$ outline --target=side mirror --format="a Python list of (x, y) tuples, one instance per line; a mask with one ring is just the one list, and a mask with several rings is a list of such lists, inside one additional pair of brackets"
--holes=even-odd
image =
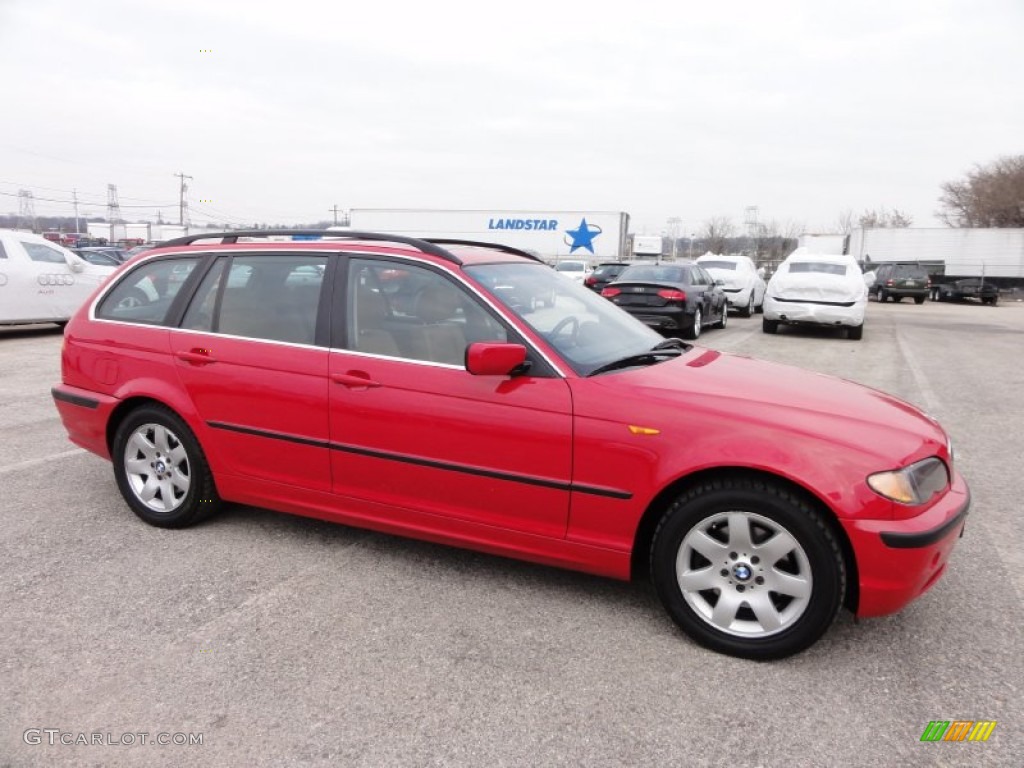
[(526, 349), (522, 344), (489, 342), (477, 342), (471, 344), (467, 347), (465, 359), (467, 371), (474, 375), (506, 376), (521, 372), (517, 370), (523, 366), (526, 360)]
[(79, 273), (83, 272), (85, 268), (85, 261), (74, 255), (69, 254), (65, 256), (65, 261), (72, 272)]

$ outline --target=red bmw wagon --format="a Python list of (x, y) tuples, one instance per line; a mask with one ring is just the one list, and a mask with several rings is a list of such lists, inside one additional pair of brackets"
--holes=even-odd
[(125, 264), (66, 326), (61, 381), (52, 394), (72, 442), (112, 461), (116, 483), (128, 506), (149, 524), (175, 529), (195, 523), (231, 501), (624, 579), (649, 576), (668, 614), (696, 642), (721, 652), (753, 659), (778, 659), (805, 649), (821, 637), (844, 605), (861, 617), (894, 613), (929, 589), (943, 574), (969, 508), (969, 489), (955, 469), (949, 438), (933, 419), (900, 399), (852, 383), (664, 338), (600, 296), (564, 278), (528, 253), (492, 244), (416, 239), (375, 233), (260, 231), (176, 239)]

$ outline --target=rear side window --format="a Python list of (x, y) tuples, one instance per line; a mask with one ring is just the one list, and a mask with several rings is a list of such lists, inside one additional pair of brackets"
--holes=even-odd
[(847, 265), (825, 262), (792, 262), (789, 266), (789, 273), (813, 273), (837, 275), (842, 276), (847, 274)]
[(165, 324), (173, 299), (198, 263), (198, 257), (186, 257), (177, 259), (164, 259), (148, 262), (131, 271), (110, 291), (97, 308), (96, 316), (101, 319), (160, 325)]
[(908, 265), (906, 266), (901, 265), (896, 267), (895, 268), (895, 276), (903, 278), (918, 278), (922, 279), (928, 276), (927, 270), (921, 267)]
[(32, 261), (47, 263), (65, 264), (66, 260), (64, 254), (60, 251), (54, 248), (44, 244), (21, 241), (24, 248)]
[[(327, 264), (327, 256), (274, 255), (234, 256), (229, 267), (219, 270), (213, 280), (208, 276), (185, 317), (186, 324), (204, 322), (203, 312), (209, 312), (213, 321), (212, 331), (243, 337), (302, 344), (313, 344), (322, 283)], [(194, 320), (190, 316), (195, 306), (200, 307)]]

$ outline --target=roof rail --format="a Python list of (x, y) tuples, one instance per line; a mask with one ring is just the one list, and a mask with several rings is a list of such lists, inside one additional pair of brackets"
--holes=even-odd
[(545, 263), (539, 256), (524, 250), (501, 244), (490, 242), (485, 242), (469, 240), (444, 238), (423, 238), (426, 242), (438, 245), (457, 245), (487, 248), (497, 250), (501, 252), (525, 257), (538, 262)]
[[(265, 230), (238, 230), (216, 233), (205, 233), (176, 238), (160, 243), (160, 247), (173, 247), (193, 244), (198, 241), (220, 238), (222, 244), (237, 243), (239, 238), (262, 238), (282, 236), (291, 236), (318, 237), (325, 240), (337, 239), (388, 242), (407, 245), (423, 253), (438, 257), (461, 266), (462, 260), (433, 241), (402, 236), (370, 232), (346, 230), (296, 229), (267, 229)], [(510, 251), (526, 256), (530, 255), (513, 249)], [(453, 244), (460, 241), (448, 241)]]

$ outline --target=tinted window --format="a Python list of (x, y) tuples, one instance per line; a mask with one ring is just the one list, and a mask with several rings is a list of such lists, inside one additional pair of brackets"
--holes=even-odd
[(927, 269), (913, 265), (899, 265), (894, 268), (895, 276), (902, 278), (908, 278), (923, 279), (928, 277)]
[(214, 330), (213, 320), (216, 315), (216, 302), (219, 295), (219, 288), (222, 276), (228, 259), (225, 257), (218, 260), (206, 275), (192, 299), (182, 321), (182, 327), (191, 330), (210, 332)]
[(689, 283), (689, 270), (683, 267), (659, 265), (630, 266), (617, 278), (622, 281), (627, 281), (685, 283)]
[(815, 273), (837, 275), (846, 275), (848, 265), (824, 262), (790, 262), (788, 269), (790, 273)]
[(555, 267), (556, 270), (560, 272), (580, 272), (585, 271), (585, 265), (581, 262), (575, 262), (567, 261), (558, 263)]
[(738, 267), (737, 263), (728, 261), (701, 261), (700, 266), (706, 269), (717, 269), (735, 271)]
[(479, 341), (507, 342), (508, 335), (503, 325), (462, 287), (427, 269), (390, 262), (355, 259), (350, 262), (347, 301), (347, 335), (345, 346), (349, 349), (375, 354), (463, 366), (467, 344)]
[(627, 268), (626, 265), (602, 265), (597, 267), (593, 273), (594, 277), (603, 278), (612, 277), (620, 274)]
[[(321, 286), (327, 262), (327, 256), (283, 255), (234, 256), (231, 262), (219, 301), (219, 312), (214, 320), (213, 331), (244, 337), (305, 344), (313, 344)], [(209, 299), (208, 295), (201, 298), (197, 296), (193, 304), (205, 305)], [(201, 322), (197, 316), (193, 322)]]
[(31, 260), (38, 262), (65, 264), (66, 262), (64, 254), (55, 248), (44, 244), (21, 241)]
[(141, 265), (124, 276), (102, 301), (97, 310), (97, 318), (160, 325), (165, 323), (172, 301), (199, 261), (194, 256), (185, 258), (158, 260)]

